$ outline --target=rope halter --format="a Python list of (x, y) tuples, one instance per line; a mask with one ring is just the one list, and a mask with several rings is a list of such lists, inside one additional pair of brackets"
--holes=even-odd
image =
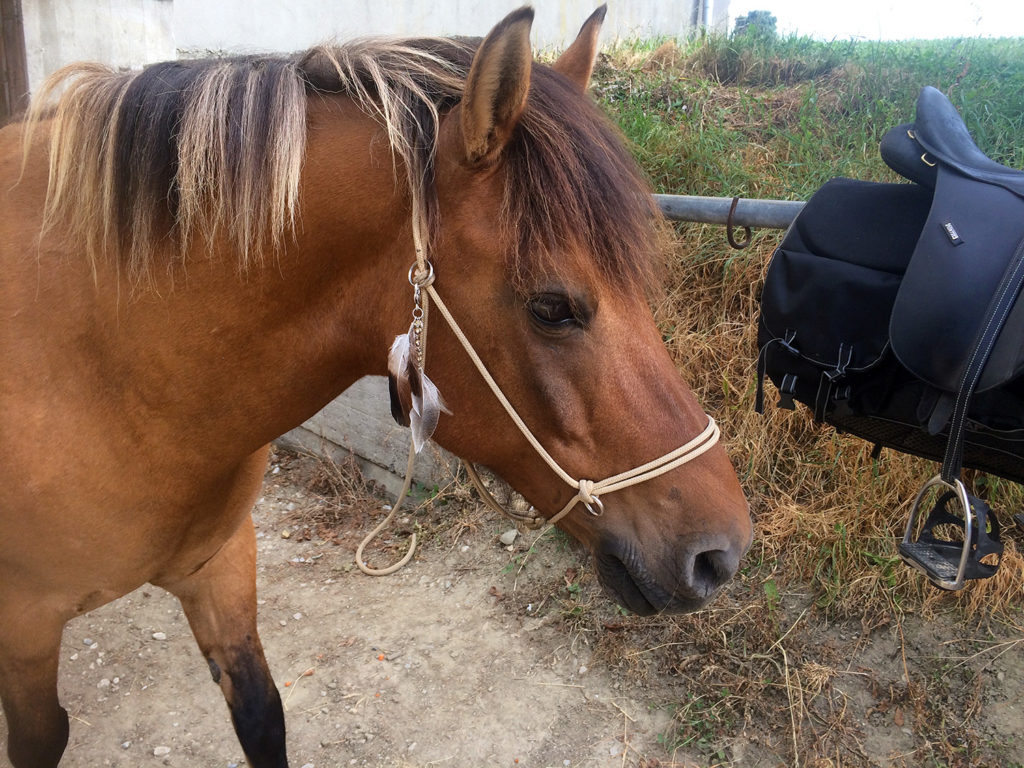
[(720, 431), (715, 421), (708, 415), (708, 425), (694, 438), (678, 448), (645, 464), (599, 481), (574, 478), (559, 465), (540, 443), (501, 390), (435, 289), (430, 284), (424, 291), (430, 297), (479, 372), (508, 415), (533, 448), (555, 474), (577, 492), (564, 507), (546, 520), (535, 513), (531, 515), (513, 514), (500, 507), (483, 485), (476, 470), (466, 470), (487, 504), (528, 527), (535, 528), (545, 523), (554, 525), (581, 502), (592, 516), (600, 516), (603, 512), (602, 496), (655, 478), (695, 459), (710, 449), (719, 441)]
[[(432, 263), (427, 260), (421, 236), (422, 226), (414, 201), (413, 227), (416, 261), (409, 270), (409, 279), (414, 291), (415, 358), (422, 374), (425, 363), (429, 304), (431, 299), (474, 365), (510, 418), (536, 452), (558, 477), (576, 492), (564, 507), (546, 520), (533, 506), (526, 514), (509, 510), (499, 503), (485, 487), (476, 468), (470, 462), (464, 462), (467, 473), (482, 499), (488, 507), (513, 520), (519, 526), (536, 529), (545, 525), (552, 526), (567, 515), (580, 503), (594, 517), (603, 515), (604, 508), (601, 496), (650, 480), (694, 460), (712, 448), (719, 441), (720, 429), (709, 414), (707, 426), (695, 437), (681, 446), (642, 465), (599, 481), (573, 477), (563, 469), (540, 443), (501, 390), (434, 287), (434, 271)], [(384, 569), (373, 569), (363, 562), (362, 554), (365, 547), (391, 520), (410, 490), (415, 451), (411, 443), (404, 486), (389, 514), (360, 544), (356, 553), (356, 566), (369, 575), (386, 575), (399, 569), (411, 559), (416, 545), (415, 532), (411, 537), (409, 549), (400, 561)]]

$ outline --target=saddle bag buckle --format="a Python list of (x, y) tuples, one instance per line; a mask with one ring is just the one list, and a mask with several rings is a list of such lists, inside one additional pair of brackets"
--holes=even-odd
[[(962, 589), (968, 580), (988, 578), (996, 573), (999, 565), (982, 562), (983, 557), (994, 554), (1001, 559), (1003, 546), (999, 539), (998, 521), (984, 501), (968, 493), (962, 481), (957, 479), (951, 483), (936, 475), (924, 485), (915, 500), (899, 550), (900, 557), (908, 565), (923, 572), (932, 584), (941, 589), (955, 591)], [(936, 490), (941, 492), (915, 540), (915, 533), (927, 495)], [(962, 530), (963, 541), (939, 537), (935, 532), (936, 526), (955, 526)]]

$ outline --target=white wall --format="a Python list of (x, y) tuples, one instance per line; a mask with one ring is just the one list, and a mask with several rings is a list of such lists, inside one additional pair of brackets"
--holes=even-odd
[[(174, 0), (174, 30), (177, 48), (188, 56), (212, 50), (234, 53), (299, 50), (332, 38), (342, 40), (369, 34), (482, 36), (508, 12), (523, 5), (526, 0), (261, 0)], [(693, 0), (611, 0), (601, 40), (658, 36), (680, 37), (689, 30)], [(599, 4), (601, 0), (534, 0), (536, 19), (533, 26), (534, 47), (562, 49), (574, 39), (582, 23)]]
[(173, 0), (23, 0), (22, 8), (29, 86), (34, 92), (48, 75), (67, 64), (82, 60), (99, 61), (118, 68), (137, 68), (147, 63), (176, 58), (173, 23), (174, 5)]
[[(30, 90), (36, 91), (45, 77), (66, 64), (82, 60), (99, 61), (117, 68), (138, 68), (148, 63), (213, 51), (233, 53), (300, 50), (332, 38), (342, 40), (369, 34), (482, 36), (507, 13), (523, 4), (524, 0), (23, 0), (22, 7)], [(679, 37), (689, 32), (694, 0), (610, 0), (608, 14), (601, 36), (604, 46), (617, 39), (649, 37)], [(561, 49), (568, 45), (600, 0), (534, 0), (536, 19), (533, 28), (533, 45), (540, 49)], [(720, 24), (729, 0), (703, 0), (703, 5), (713, 5), (712, 21)]]

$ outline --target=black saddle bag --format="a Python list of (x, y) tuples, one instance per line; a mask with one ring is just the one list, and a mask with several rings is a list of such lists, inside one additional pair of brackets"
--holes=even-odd
[[(998, 165), (976, 148), (954, 108), (940, 92), (926, 87), (919, 98), (916, 123), (895, 127), (882, 139), (881, 156), (910, 183), (886, 184), (839, 178), (829, 181), (808, 200), (773, 255), (760, 301), (757, 409), (762, 411), (764, 378), (771, 380), (780, 394), (779, 406), (792, 408), (797, 401), (811, 408), (816, 419), (881, 446), (943, 462), (941, 479), (954, 491), (963, 465), (1024, 483), (1024, 301), (1017, 301), (1024, 278), (1024, 173)], [(997, 549), (986, 538), (986, 531), (998, 539), (995, 518), (973, 520), (971, 564)], [(992, 574), (960, 567), (959, 578), (939, 585), (958, 589), (964, 580)]]
[[(779, 391), (779, 406), (792, 408), (797, 401), (811, 408), (816, 419), (884, 447), (942, 462), (948, 443), (953, 393), (935, 386), (909, 371), (894, 354), (889, 335), (890, 320), (901, 283), (930, 209), (932, 191), (915, 184), (885, 184), (835, 178), (824, 185), (807, 203), (774, 253), (761, 298), (759, 378), (768, 377)], [(972, 395), (964, 436), (964, 465), (1024, 483), (1024, 377), (1016, 375), (999, 386)]]

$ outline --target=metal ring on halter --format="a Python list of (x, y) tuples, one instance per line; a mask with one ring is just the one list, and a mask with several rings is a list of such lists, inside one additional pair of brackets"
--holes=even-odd
[(434, 268), (431, 261), (426, 261), (427, 273), (422, 279), (417, 280), (416, 273), (420, 266), (418, 262), (414, 263), (410, 268), (408, 274), (408, 280), (411, 285), (418, 288), (428, 286), (432, 284), (434, 279)]
[(592, 516), (599, 517), (604, 513), (603, 503), (599, 497), (595, 496), (592, 499), (592, 503), (597, 507), (597, 511), (591, 506), (591, 502), (583, 502), (583, 503), (587, 510)]

